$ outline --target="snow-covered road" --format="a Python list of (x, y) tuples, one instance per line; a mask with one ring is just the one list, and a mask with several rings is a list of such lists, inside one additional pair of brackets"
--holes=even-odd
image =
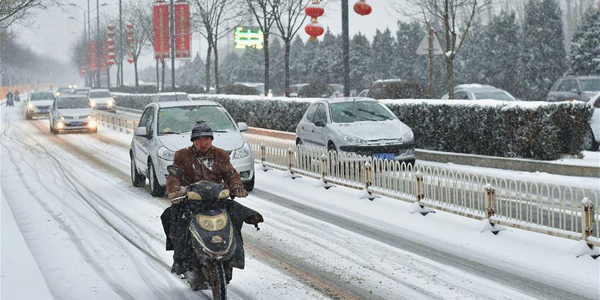
[[(428, 217), (408, 213), (410, 204), (384, 198), (371, 203), (359, 200), (356, 191), (340, 187), (324, 191), (316, 188), (317, 182), (311, 179), (285, 179), (282, 172), (258, 172), (256, 191), (240, 201), (264, 214), (266, 221), (259, 232), (248, 226), (244, 230), (247, 254), (246, 270), (236, 270), (229, 291), (232, 299), (470, 299), (586, 298), (599, 299), (599, 263), (588, 256), (576, 258), (568, 253), (574, 241), (512, 229), (505, 230), (498, 236), (477, 231), (477, 221), (440, 212)], [(159, 216), (168, 205), (167, 200), (151, 197), (146, 189), (135, 188), (130, 184), (128, 148), (131, 135), (101, 127), (98, 134), (63, 134), (55, 136), (48, 131), (48, 120), (25, 120), (17, 105), (13, 108), (2, 107), (1, 137), (1, 191), (55, 299), (187, 299), (210, 298), (208, 294), (190, 291), (184, 281), (169, 273), (172, 252), (164, 251), (164, 237)], [(18, 295), (8, 295), (8, 299), (19, 299)], [(2, 268), (2, 277), (9, 276)]]

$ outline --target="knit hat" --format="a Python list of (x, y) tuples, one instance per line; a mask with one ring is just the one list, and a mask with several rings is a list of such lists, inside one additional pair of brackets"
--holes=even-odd
[(209, 137), (214, 140), (213, 132), (211, 127), (204, 121), (197, 121), (193, 129), (192, 130), (191, 137), (191, 141), (193, 141), (201, 137)]

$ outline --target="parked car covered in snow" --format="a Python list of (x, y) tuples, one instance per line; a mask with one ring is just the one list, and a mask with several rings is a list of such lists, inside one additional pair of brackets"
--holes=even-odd
[[(516, 101), (518, 100), (506, 91), (489, 85), (471, 84), (462, 84), (464, 85), (459, 85), (454, 88), (454, 99), (459, 100), (488, 100), (511, 101)], [(449, 94), (445, 94), (441, 99), (449, 99)]]
[(105, 89), (94, 89), (89, 91), (88, 95), (91, 104), (94, 109), (99, 110), (110, 111), (108, 112), (116, 113), (116, 101), (112, 96), (109, 90)]
[(93, 113), (92, 107), (87, 96), (81, 95), (74, 95), (66, 94), (55, 98), (55, 99), (50, 110), (49, 119), (50, 131), (55, 134), (65, 131), (87, 131), (93, 133), (97, 133), (97, 121), (96, 117)]
[(559, 79), (553, 84), (547, 96), (547, 101), (551, 102), (562, 101), (569, 101), (573, 100), (588, 101), (597, 93), (600, 92), (600, 76), (568, 76)]
[(586, 134), (584, 138), (584, 150), (593, 151), (598, 150), (600, 143), (600, 92), (591, 98), (591, 100), (587, 104), (593, 108), (593, 113), (592, 117), (590, 121), (590, 128)]
[(330, 151), (349, 152), (372, 157), (378, 159), (401, 161), (414, 164), (415, 158), (414, 150), (415, 146), (413, 133), (411, 129), (397, 118), (390, 109), (376, 100), (368, 98), (332, 98), (316, 101), (308, 108), (297, 127), (297, 133), (296, 144), (310, 146), (323, 147)]
[(31, 119), (36, 116), (48, 116), (51, 107), (54, 100), (54, 94), (50, 91), (32, 91), (28, 96), (26, 100), (25, 107), (25, 115), (26, 119)]
[(181, 101), (153, 102), (146, 106), (135, 131), (130, 148), (131, 170), (131, 177), (133, 185), (139, 187), (145, 185), (145, 178), (149, 179), (151, 194), (156, 197), (162, 196), (165, 192), (167, 169), (173, 162), (175, 152), (183, 148), (191, 146), (190, 137), (192, 129), (196, 121), (203, 120), (210, 125), (214, 133), (214, 146), (229, 151), (232, 164), (240, 174), (241, 179), (247, 191), (251, 191), (254, 187), (255, 178), (254, 173), (254, 157), (250, 146), (241, 133), (249, 128), (247, 124), (242, 122), (236, 124), (227, 111), (220, 104), (210, 101), (200, 100), (198, 101)]
[(425, 86), (417, 82), (403, 80), (401, 79), (386, 79), (375, 81), (370, 88), (368, 93), (369, 97), (376, 99), (419, 99), (428, 98), (427, 90)]

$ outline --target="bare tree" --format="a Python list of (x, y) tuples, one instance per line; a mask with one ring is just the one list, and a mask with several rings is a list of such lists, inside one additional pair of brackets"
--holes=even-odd
[(132, 1), (126, 6), (125, 10), (126, 14), (125, 18), (127, 22), (133, 25), (133, 45), (129, 48), (132, 53), (135, 76), (135, 86), (139, 88), (138, 63), (139, 56), (146, 54), (153, 44), (150, 40), (153, 36), (153, 15), (151, 3), (144, 1)]
[(298, 31), (302, 26), (307, 17), (307, 16), (304, 12), (305, 7), (311, 2), (308, 0), (267, 0), (270, 5), (273, 9), (273, 16), (275, 19), (275, 23), (279, 31), (278, 36), (283, 40), (285, 52), (284, 57), (285, 81), (285, 93), (288, 98), (289, 96), (290, 74), (290, 52), (291, 44)]
[(454, 88), (453, 65), (454, 61), (471, 29), (475, 16), (481, 12), (485, 7), (491, 4), (492, 0), (407, 0), (405, 1), (417, 9), (415, 10), (400, 6), (395, 6), (399, 11), (424, 23), (436, 36), (441, 48), (445, 50), (444, 57), (446, 65), (446, 71), (449, 94), (450, 99), (454, 97)]
[(209, 51), (207, 55), (206, 66), (206, 77), (207, 82), (206, 91), (209, 92), (210, 88), (210, 50), (212, 50), (214, 55), (214, 72), (216, 93), (220, 93), (219, 78), (218, 41), (229, 34), (237, 26), (227, 26), (224, 24), (230, 24), (230, 21), (235, 21), (242, 14), (238, 14), (240, 8), (239, 4), (239, 0), (194, 0), (190, 3), (194, 4), (197, 16), (201, 22), (203, 28), (200, 32), (207, 39)]
[(250, 9), (258, 23), (259, 27), (263, 34), (264, 46), (263, 45), (264, 61), (264, 87), (265, 93), (268, 93), (270, 86), (269, 70), (270, 68), (269, 47), (269, 43), (270, 31), (275, 21), (274, 12), (277, 8), (271, 5), (278, 5), (280, 1), (256, 0), (246, 0)]
[(60, 5), (58, 0), (0, 0), (0, 28), (8, 28), (12, 23), (25, 21), (30, 14), (34, 9), (45, 9), (51, 6), (56, 6)]

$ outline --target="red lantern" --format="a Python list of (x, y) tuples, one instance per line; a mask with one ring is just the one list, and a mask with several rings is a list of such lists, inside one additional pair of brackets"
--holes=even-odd
[(108, 39), (107, 42), (108, 45), (114, 45), (114, 40), (112, 39)]
[(128, 63), (132, 64), (134, 61), (134, 59), (130, 57), (130, 58), (127, 59)]
[(354, 11), (358, 14), (362, 16), (369, 15), (372, 11), (372, 9), (370, 5), (366, 3), (366, 0), (360, 0), (356, 2), (354, 6)]
[(324, 29), (322, 25), (317, 22), (316, 18), (314, 18), (311, 23), (307, 24), (305, 28), (305, 32), (310, 36), (310, 41), (316, 41), (318, 36), (322, 35), (324, 33)]
[(115, 64), (115, 61), (111, 59), (106, 62), (109, 66), (111, 66)]
[(324, 13), (324, 8), (319, 5), (315, 3), (311, 3), (313, 4), (309, 4), (305, 9), (305, 13), (312, 18), (317, 18), (323, 15)]

